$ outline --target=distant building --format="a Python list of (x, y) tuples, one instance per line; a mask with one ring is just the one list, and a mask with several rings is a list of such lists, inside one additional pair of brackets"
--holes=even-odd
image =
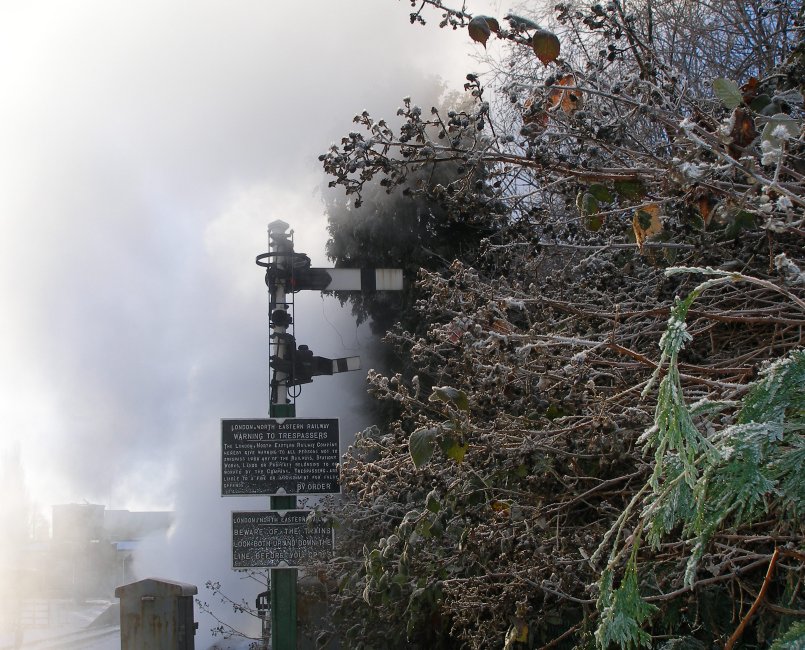
[(123, 510), (107, 510), (104, 505), (90, 504), (66, 504), (53, 506), (52, 538), (49, 547), (49, 581), (54, 597), (70, 597), (76, 599), (111, 598), (116, 587), (136, 579), (131, 570), (133, 559), (138, 543), (152, 535), (167, 534), (174, 521), (174, 513), (167, 511), (142, 512)]
[(146, 537), (167, 535), (174, 520), (174, 512), (133, 512), (125, 510), (108, 510), (101, 504), (66, 504), (53, 507), (52, 532), (49, 536), (45, 519), (34, 520), (28, 535), (21, 534), (12, 536), (4, 530), (6, 544), (0, 556), (0, 648), (7, 647), (6, 642), (24, 629), (43, 628), (64, 622), (65, 602), (71, 601), (83, 607), (85, 601), (112, 601), (116, 587), (138, 580), (131, 570), (138, 546)]

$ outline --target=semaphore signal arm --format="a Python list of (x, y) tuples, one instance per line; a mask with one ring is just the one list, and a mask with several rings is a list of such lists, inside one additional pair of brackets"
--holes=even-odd
[(313, 268), (309, 256), (294, 251), (291, 233), (286, 232), (289, 226), (280, 220), (269, 224), (270, 251), (256, 257), (256, 263), (266, 269), (265, 282), (269, 290), (269, 307), (273, 353), (270, 357), (270, 363), (274, 373), (272, 384), (273, 392), (281, 383), (287, 387), (310, 383), (315, 376), (329, 375), (360, 369), (360, 357), (348, 357), (333, 359), (314, 355), (307, 345), (298, 345), (292, 333), (293, 317), (288, 308), (287, 296), (303, 290), (328, 291), (359, 291), (366, 293), (377, 291), (398, 291), (403, 289), (403, 275), (401, 269)]

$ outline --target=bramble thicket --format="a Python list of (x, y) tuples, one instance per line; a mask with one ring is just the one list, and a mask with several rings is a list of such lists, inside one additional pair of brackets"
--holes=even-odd
[(533, 15), (479, 16), (434, 0), (411, 0), (411, 28), (462, 30), (484, 54), (483, 72), (466, 75), (466, 96), (454, 106), (422, 106), (405, 97), (397, 116), (355, 115), (354, 130), (319, 157), (337, 197), (329, 200), (330, 254), (337, 264), (379, 263), (404, 266), (411, 285), (397, 304), (367, 297), (356, 301), (357, 315), (381, 322), (397, 360), (390, 373), (369, 372), (369, 392), (379, 403), (377, 425), (360, 432), (342, 462), (343, 496), (318, 508), (338, 525), (336, 557), (316, 570), (330, 597), (331, 633), (349, 648), (711, 648), (793, 648), (805, 645), (802, 514), (805, 509), (805, 350), (803, 83), (805, 79), (802, 3), (777, 0), (563, 2)]

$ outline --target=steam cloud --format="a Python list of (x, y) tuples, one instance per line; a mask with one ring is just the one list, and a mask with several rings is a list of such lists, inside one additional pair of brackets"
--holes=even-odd
[[(43, 513), (51, 504), (88, 501), (129, 509), (175, 509), (178, 519), (167, 544), (153, 541), (140, 556), (136, 571), (203, 585), (207, 578), (223, 579), (251, 600), (256, 590), (229, 572), (229, 512), (268, 507), (268, 499), (220, 499), (220, 418), (266, 416), (268, 400), (266, 290), (254, 257), (267, 249), (265, 224), (281, 217), (295, 229), (296, 247), (324, 267), (325, 222), (317, 189), (322, 180), (316, 156), (351, 127), (351, 116), (362, 109), (389, 118), (406, 94), (431, 100), (438, 95), (439, 75), (458, 88), (474, 47), (465, 35), (408, 25), (408, 5), (390, 0), (290, 3), (197, 1), (192, 3), (108, 0), (67, 3), (45, 0), (6, 4), (0, 11), (0, 82), (5, 100), (0, 104), (0, 220), (0, 292), (5, 316), (0, 321), (0, 417), (5, 428), (1, 452), (18, 448), (30, 498)], [(368, 337), (334, 301), (315, 296), (298, 296), (297, 338), (325, 357), (365, 353)], [(362, 426), (357, 393), (363, 390), (362, 374), (318, 380), (301, 395), (299, 415), (341, 418), (345, 433)], [(200, 621), (198, 647), (204, 647), (206, 622)]]

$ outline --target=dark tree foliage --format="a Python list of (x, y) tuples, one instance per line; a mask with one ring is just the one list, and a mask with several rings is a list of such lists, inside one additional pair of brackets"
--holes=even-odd
[[(356, 200), (331, 192), (326, 194), (325, 203), (330, 237), (325, 251), (337, 267), (370, 268), (402, 268), (406, 282), (405, 291), (357, 295), (346, 293), (338, 297), (344, 302), (350, 301), (359, 323), (369, 319), (374, 332), (384, 334), (397, 320), (414, 329), (417, 324), (412, 308), (417, 296), (415, 281), (420, 269), (446, 270), (454, 259), (475, 256), (480, 242), (496, 232), (506, 211), (504, 204), (489, 201), (485, 196), (487, 174), (482, 163), (469, 170), (459, 161), (442, 157), (438, 163), (428, 162), (416, 165), (396, 178), (368, 179), (361, 187)], [(478, 192), (452, 202), (443, 190), (457, 179), (474, 183)], [(341, 141), (344, 151), (349, 152), (366, 145), (366, 141), (354, 133)], [(406, 100), (402, 114), (417, 115), (420, 109)], [(478, 142), (468, 142), (464, 145), (459, 141), (462, 150), (476, 146)], [(356, 116), (356, 121), (365, 123), (367, 115)], [(384, 125), (379, 130), (389, 133)]]
[[(469, 74), (465, 88), (474, 103), (461, 109), (423, 111), (407, 100), (399, 130), (362, 113), (357, 131), (322, 155), (324, 169), (360, 210), (378, 188), (407, 191), (428, 210), (417, 244), (438, 254), (418, 264), (416, 292), (386, 340), (405, 361), (405, 372), (369, 375), (369, 393), (395, 409), (389, 421), (361, 432), (342, 463), (343, 496), (321, 510), (339, 523), (338, 552), (317, 574), (330, 590), (333, 631), (350, 648), (611, 648), (764, 648), (803, 643), (803, 585), (805, 485), (800, 469), (805, 457), (805, 246), (802, 3), (775, 1), (560, 3), (553, 16), (476, 16), (434, 0), (413, 2), (413, 24), (434, 16), (486, 47), (497, 38), (510, 46), (488, 77)], [(343, 238), (370, 259), (384, 259), (398, 244), (367, 213), (361, 236)], [(476, 229), (465, 246), (452, 236), (454, 214)]]

